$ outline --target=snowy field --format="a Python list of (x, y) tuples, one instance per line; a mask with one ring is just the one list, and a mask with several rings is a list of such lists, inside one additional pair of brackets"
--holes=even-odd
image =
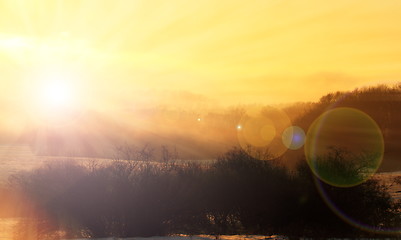
[[(269, 236), (251, 235), (219, 235), (221, 236), (203, 235), (190, 236), (184, 235), (178, 235), (174, 236), (166, 236), (162, 237), (160, 236), (148, 237), (118, 238), (113, 237), (107, 238), (95, 238), (91, 240), (218, 240), (277, 240), (287, 240), (288, 238), (284, 236), (273, 235)], [(0, 218), (0, 240), (13, 240), (13, 227), (17, 222), (19, 218)], [(79, 239), (62, 239), (65, 240), (88, 240), (88, 238), (81, 238)]]
[[(183, 236), (177, 235), (179, 236), (158, 237), (159, 236), (144, 238), (137, 237), (133, 238), (99, 238), (95, 240), (217, 240), (215, 239), (222, 240), (287, 240), (288, 238), (284, 236), (274, 235), (269, 236), (251, 235), (221, 235), (217, 237), (217, 236), (204, 235), (188, 236)], [(86, 239), (73, 239), (76, 240), (88, 240)]]
[(389, 190), (390, 193), (394, 199), (401, 200), (401, 184), (396, 184), (392, 185), (393, 179), (396, 177), (401, 177), (401, 172), (400, 171), (396, 172), (393, 172), (379, 173), (375, 175), (377, 176), (390, 186), (391, 186)]

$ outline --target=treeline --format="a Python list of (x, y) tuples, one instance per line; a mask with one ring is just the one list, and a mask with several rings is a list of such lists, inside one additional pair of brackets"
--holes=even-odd
[[(292, 237), (366, 237), (379, 236), (374, 233), (355, 228), (338, 217), (323, 200), (321, 193), (316, 186), (314, 177), (305, 162), (299, 165), (296, 172), (289, 172), (280, 164), (280, 160), (262, 161), (253, 158), (242, 149), (234, 148), (222, 156), (215, 162), (205, 165), (189, 163), (128, 161), (115, 161), (109, 164), (100, 165), (95, 163), (84, 166), (69, 162), (54, 162), (31, 172), (20, 173), (10, 178), (11, 187), (23, 194), (31, 203), (29, 214), (22, 218), (16, 229), (16, 239), (48, 239), (90, 237), (121, 237), (167, 235), (174, 234), (267, 234), (281, 234)], [(382, 184), (378, 180), (370, 179), (364, 183), (350, 188), (337, 188), (320, 183), (325, 192), (335, 203), (336, 208), (364, 225), (382, 229), (401, 227), (400, 203), (394, 202)]]
[[(233, 146), (238, 145), (237, 126), (249, 108), (255, 107), (248, 105), (240, 105), (235, 107), (227, 108), (181, 109), (157, 107), (137, 108), (125, 111), (123, 113), (117, 112), (110, 114), (89, 111), (81, 114), (79, 118), (65, 125), (53, 127), (49, 126), (32, 128), (23, 132), (18, 138), (18, 143), (29, 144), (34, 153), (40, 155), (112, 158), (115, 151), (109, 145), (126, 142), (130, 145), (136, 145), (140, 146), (149, 143), (152, 147), (165, 146), (176, 149), (181, 159), (214, 159), (228, 150)], [(358, 89), (348, 92), (336, 92), (325, 95), (318, 102), (310, 103), (296, 103), (294, 104), (280, 107), (289, 117), (293, 125), (301, 126), (306, 132), (313, 121), (328, 109), (335, 107), (350, 107), (358, 109), (366, 113), (376, 121), (383, 133), (386, 147), (385, 158), (381, 170), (401, 170), (400, 164), (397, 156), (401, 155), (400, 137), (401, 139), (401, 116), (398, 111), (401, 107), (401, 84), (389, 86), (383, 85)], [(289, 151), (288, 162), (294, 162), (303, 152), (299, 150), (300, 155)], [(153, 152), (160, 157), (160, 152)]]
[(338, 92), (330, 93), (320, 98), (319, 102), (312, 104), (300, 115), (293, 122), (300, 124), (306, 128), (320, 115), (325, 111), (335, 107), (349, 107), (358, 109), (365, 112), (375, 120), (382, 130), (386, 138), (388, 134), (397, 133), (397, 130), (401, 130), (401, 128), (398, 123), (401, 119), (401, 115), (398, 113), (401, 106), (401, 83), (393, 86), (384, 85), (380, 85), (373, 87), (368, 87), (347, 92)]
[[(293, 124), (302, 127), (306, 132), (310, 125), (324, 112), (337, 107), (348, 107), (357, 109), (364, 112), (372, 118), (378, 125), (383, 135), (385, 148), (384, 156), (380, 171), (401, 171), (401, 166), (399, 156), (401, 156), (401, 143), (399, 140), (401, 137), (401, 116), (400, 112), (401, 106), (401, 83), (394, 85), (381, 85), (359, 89), (348, 92), (338, 92), (330, 93), (320, 98), (319, 102), (310, 105), (304, 109), (304, 113), (293, 119)], [(302, 150), (298, 150), (298, 155), (291, 153), (289, 159), (293, 161), (295, 156), (299, 156), (303, 154)]]

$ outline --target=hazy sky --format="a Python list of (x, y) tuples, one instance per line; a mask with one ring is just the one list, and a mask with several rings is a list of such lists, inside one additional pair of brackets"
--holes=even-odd
[(401, 80), (401, 1), (351, 1), (347, 0), (327, 1), (287, 1), (283, 0), (239, 1), (232, 0), (172, 1), (97, 0), (87, 1), (69, 0), (27, 1), (0, 1), (0, 100), (7, 111), (35, 108), (43, 102), (42, 97), (54, 82), (62, 83), (60, 89), (69, 89), (67, 94), (55, 89), (56, 95), (69, 94), (76, 105), (108, 109), (127, 105), (199, 103), (229, 105), (243, 103), (274, 103), (317, 100), (321, 96), (331, 91), (346, 90), (382, 82), (397, 81)]

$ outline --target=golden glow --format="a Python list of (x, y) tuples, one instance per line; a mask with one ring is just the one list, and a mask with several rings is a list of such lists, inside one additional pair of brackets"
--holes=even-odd
[[(0, 141), (30, 142), (35, 154), (84, 154), (88, 156), (102, 156), (110, 146), (127, 140), (147, 139), (146, 134), (154, 136), (149, 141), (156, 146), (161, 146), (170, 140), (163, 137), (170, 134), (187, 152), (188, 159), (201, 156), (210, 149), (188, 149), (192, 141), (186, 141), (187, 136), (205, 143), (212, 143), (218, 148), (231, 147), (238, 136), (242, 148), (247, 149), (250, 144), (264, 150), (267, 146), (273, 155), (279, 156), (294, 145), (285, 145), (282, 140), (282, 132), (291, 125), (288, 116), (277, 119), (264, 115), (256, 120), (237, 122), (237, 118), (225, 119), (233, 132), (220, 132), (219, 124), (210, 122), (208, 115), (199, 115), (195, 112), (200, 108), (211, 109), (220, 114), (219, 110), (232, 105), (285, 103), (299, 101), (315, 101), (328, 92), (347, 90), (387, 81), (401, 81), (401, 1), (297, 0), (286, 1), (278, 0), (151, 0), (2, 0), (0, 4)], [(183, 112), (194, 113), (189, 124), (180, 124), (186, 117), (170, 112), (169, 108), (176, 108)], [(161, 109), (162, 115), (153, 109)]]
[(0, 9), (0, 63), (12, 65), (1, 72), (2, 86), (9, 85), (15, 89), (8, 93), (10, 98), (18, 90), (15, 83), (19, 73), (29, 72), (33, 68), (45, 68), (53, 65), (73, 67), (80, 70), (85, 76), (82, 81), (94, 90), (91, 99), (98, 99), (93, 103), (98, 107), (130, 101), (132, 94), (150, 90), (154, 96), (159, 92), (184, 91), (200, 94), (226, 105), (252, 102), (275, 103), (315, 100), (332, 89), (347, 90), (381, 81), (400, 80), (401, 30), (400, 24), (395, 24), (401, 21), (401, 2), (394, 0), (382, 2), (373, 1), (355, 2), (343, 0), (337, 1), (257, 1), (251, 4), (244, 1), (158, 1), (154, 2), (125, 0), (117, 1), (66, 1), (43, 0), (26, 3), (21, 1), (5, 1)]
[(50, 115), (61, 114), (65, 114), (71, 111), (79, 111), (84, 109), (85, 101), (81, 93), (85, 90), (83, 85), (79, 83), (80, 77), (69, 71), (65, 71), (52, 69), (41, 69), (40, 73), (29, 75), (27, 81), (33, 82), (26, 87), (25, 106), (32, 108), (34, 114), (42, 118)]
[(67, 106), (72, 103), (73, 99), (72, 95), (72, 91), (70, 87), (64, 82), (57, 79), (56, 79), (45, 85), (43, 91), (41, 95), (43, 96), (43, 103), (49, 106), (54, 107), (63, 107)]
[[(36, 116), (38, 108), (43, 109), (47, 102), (57, 105), (69, 105), (79, 109), (94, 109), (104, 112), (128, 109), (167, 105), (183, 108), (198, 106), (222, 106), (253, 103), (270, 104), (300, 101), (314, 101), (330, 91), (348, 90), (376, 83), (401, 80), (401, 44), (401, 25), (396, 23), (401, 22), (401, 3), (396, 0), (382, 2), (372, 1), (354, 2), (345, 0), (333, 1), (259, 1), (253, 2), (225, 0), (217, 1), (148, 1), (144, 0), (96, 1), (41, 0), (43, 1), (3, 1), (0, 10), (0, 89), (5, 89), (0, 97), (9, 107)], [(62, 84), (69, 87), (52, 86), (44, 75), (54, 75), (63, 76)], [(50, 90), (46, 88), (62, 88), (71, 90)]]

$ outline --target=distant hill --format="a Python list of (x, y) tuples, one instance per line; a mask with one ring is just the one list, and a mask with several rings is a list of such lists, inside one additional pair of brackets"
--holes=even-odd
[[(13, 138), (12, 144), (29, 145), (34, 155), (44, 155), (84, 157), (96, 157), (113, 158), (115, 146), (123, 145), (141, 148), (148, 146), (154, 149), (153, 153), (156, 160), (162, 158), (162, 151), (166, 146), (170, 151), (177, 152), (179, 159), (188, 159), (195, 160), (214, 159), (234, 146), (239, 146), (237, 137), (238, 131), (238, 125), (250, 106), (246, 105), (227, 108), (205, 109), (191, 109), (167, 108), (155, 106), (139, 108), (120, 112), (105, 112), (87, 111), (70, 121), (65, 121), (60, 125), (52, 126), (48, 124), (36, 125), (32, 124), (26, 127), (17, 137), (6, 139), (7, 134), (2, 134), (3, 139), (0, 143), (7, 145)], [(280, 107), (289, 117), (293, 125), (300, 126), (306, 133), (310, 126), (320, 115), (328, 110), (338, 107), (348, 107), (361, 110), (374, 119), (380, 128), (384, 138), (385, 146), (385, 155), (380, 171), (401, 171), (401, 84), (389, 86), (383, 85), (359, 89), (348, 92), (334, 92), (321, 97), (319, 102), (297, 103)], [(303, 149), (297, 150), (288, 150), (284, 156), (286, 164), (293, 166), (304, 154)]]
[[(358, 89), (348, 92), (338, 92), (330, 93), (320, 98), (319, 102), (311, 104), (306, 108), (304, 113), (299, 115), (296, 119), (293, 120), (293, 124), (302, 127), (306, 132), (311, 125), (320, 115), (329, 110), (340, 107), (345, 107), (354, 108), (364, 112), (374, 120), (380, 128), (383, 135), (385, 147), (384, 158), (379, 171), (397, 171), (401, 170), (401, 84), (391, 86), (383, 85)], [(294, 152), (287, 152), (286, 158), (291, 162), (302, 154), (302, 149)]]

